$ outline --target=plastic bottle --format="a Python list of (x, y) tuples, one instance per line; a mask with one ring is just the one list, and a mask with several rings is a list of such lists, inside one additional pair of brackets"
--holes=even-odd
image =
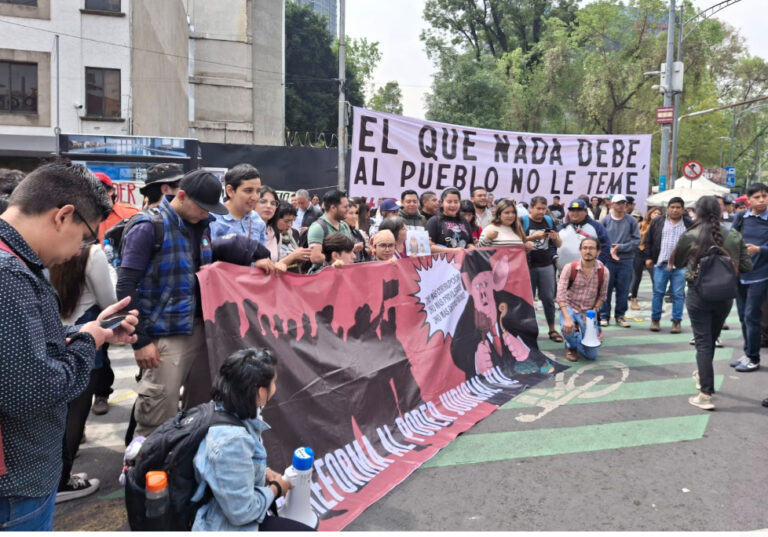
[(107, 259), (108, 263), (113, 264), (115, 259), (115, 254), (113, 246), (110, 243), (109, 239), (105, 239), (103, 242), (103, 249)]
[(294, 451), (292, 465), (286, 469), (283, 478), (291, 483), (291, 488), (286, 494), (284, 507), (279, 514), (283, 517), (295, 520), (313, 528), (318, 528), (319, 518), (312, 508), (310, 502), (310, 488), (313, 470), (314, 452), (310, 447), (300, 447)]
[(170, 504), (167, 475), (165, 471), (150, 471), (145, 474), (145, 514), (148, 520), (162, 520), (169, 510)]

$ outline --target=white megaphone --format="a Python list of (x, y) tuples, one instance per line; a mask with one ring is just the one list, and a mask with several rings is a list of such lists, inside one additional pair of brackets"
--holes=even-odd
[(291, 489), (286, 493), (284, 506), (279, 512), (280, 516), (297, 521), (316, 529), (319, 523), (319, 518), (310, 505), (310, 488), (313, 470), (314, 452), (310, 447), (300, 447), (294, 451), (292, 465), (286, 469), (283, 478), (291, 482)]
[(598, 347), (601, 345), (601, 341), (599, 340), (597, 331), (596, 312), (593, 310), (588, 310), (585, 315), (586, 319), (585, 325), (586, 325), (585, 333), (581, 341), (581, 344), (586, 347)]

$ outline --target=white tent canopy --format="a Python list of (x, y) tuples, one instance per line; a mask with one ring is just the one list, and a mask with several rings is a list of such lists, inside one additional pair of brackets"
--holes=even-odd
[(684, 200), (686, 207), (691, 206), (701, 197), (709, 195), (721, 195), (730, 193), (730, 189), (724, 186), (719, 185), (703, 177), (697, 179), (692, 181), (684, 177), (680, 177), (675, 182), (675, 188), (649, 196), (646, 200), (646, 205), (650, 207), (666, 206), (669, 200), (674, 197), (679, 197)]

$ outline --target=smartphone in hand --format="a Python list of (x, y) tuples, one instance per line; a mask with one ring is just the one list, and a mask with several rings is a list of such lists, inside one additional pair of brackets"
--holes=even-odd
[(122, 321), (128, 316), (125, 314), (119, 314), (107, 318), (100, 321), (100, 325), (103, 329), (114, 330), (121, 326)]

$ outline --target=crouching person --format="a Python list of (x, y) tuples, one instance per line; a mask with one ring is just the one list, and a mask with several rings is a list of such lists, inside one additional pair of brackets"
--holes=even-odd
[(565, 342), (567, 360), (575, 362), (580, 354), (589, 360), (597, 359), (598, 347), (587, 347), (582, 344), (582, 339), (586, 331), (586, 311), (591, 310), (598, 312), (607, 295), (609, 271), (597, 258), (600, 251), (600, 244), (596, 238), (589, 237), (582, 240), (579, 250), (581, 259), (565, 265), (562, 271), (558, 285), (556, 300), (560, 309), (560, 322)]
[(288, 491), (292, 485), (278, 473), (267, 467), (267, 454), (260, 435), (270, 427), (260, 418), (262, 409), (276, 392), (276, 358), (269, 350), (251, 348), (235, 352), (224, 361), (213, 384), (212, 395), (217, 410), (227, 412), (242, 421), (242, 425), (223, 425), (209, 428), (207, 435), (201, 443), (194, 458), (195, 475), (199, 485), (192, 501), (201, 501), (208, 486), (213, 498), (198, 510), (192, 531), (307, 531), (313, 529), (294, 520), (272, 516), (267, 512), (274, 500)]

